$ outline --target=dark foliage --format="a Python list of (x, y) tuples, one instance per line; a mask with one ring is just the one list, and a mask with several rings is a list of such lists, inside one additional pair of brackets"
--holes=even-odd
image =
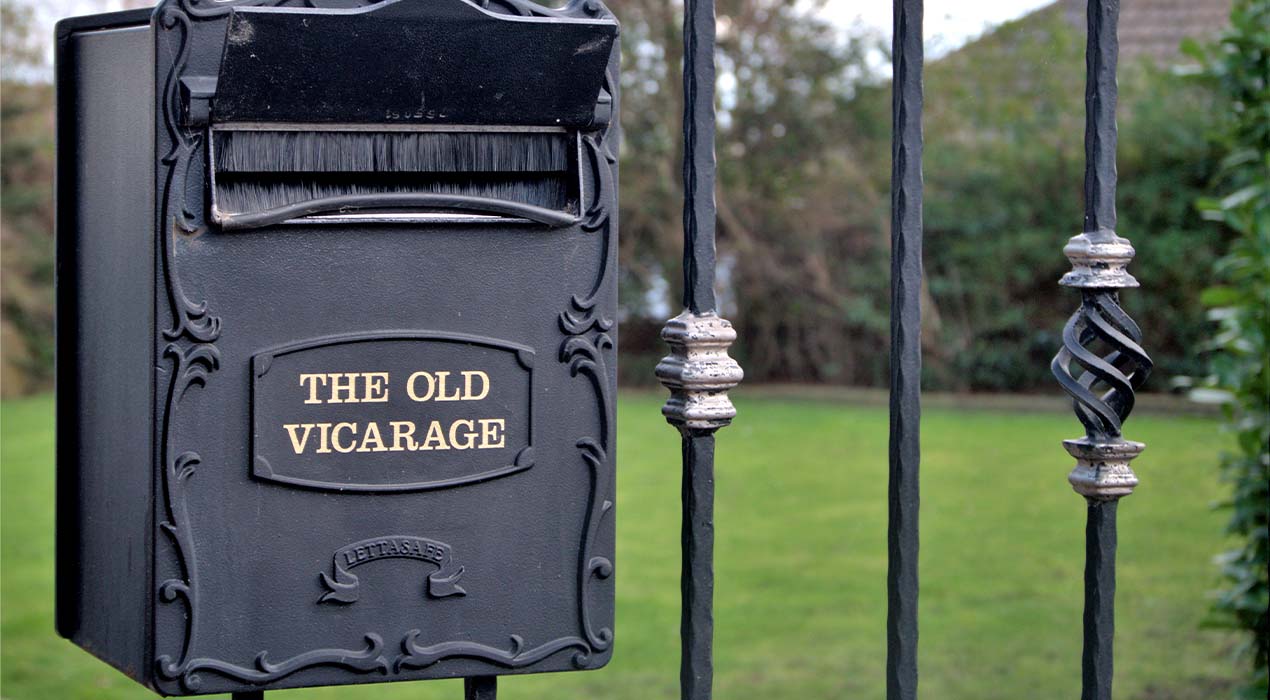
[(1246, 682), (1237, 695), (1241, 698), (1265, 698), (1270, 689), (1267, 655), (1270, 651), (1270, 560), (1268, 528), (1270, 524), (1270, 0), (1238, 0), (1233, 8), (1231, 29), (1214, 48), (1190, 47), (1194, 54), (1205, 61), (1204, 79), (1215, 87), (1220, 99), (1219, 113), (1224, 116), (1215, 135), (1225, 155), (1215, 189), (1216, 197), (1199, 200), (1199, 209), (1236, 235), (1228, 252), (1213, 267), (1216, 283), (1203, 294), (1218, 328), (1210, 344), (1209, 373), (1202, 388), (1192, 393), (1198, 398), (1223, 403), (1227, 429), (1236, 438), (1234, 448), (1222, 455), (1221, 474), (1231, 486), (1231, 498), (1223, 504), (1232, 513), (1226, 531), (1237, 538), (1239, 545), (1217, 557), (1227, 587), (1220, 591), (1213, 607), (1215, 624), (1247, 632), (1246, 644), (1239, 650), (1251, 660)]

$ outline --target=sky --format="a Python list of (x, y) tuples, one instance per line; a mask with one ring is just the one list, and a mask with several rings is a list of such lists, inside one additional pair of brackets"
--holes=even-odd
[[(932, 57), (947, 52), (982, 34), (986, 28), (1017, 18), (1048, 4), (1054, 0), (926, 0), (924, 29)], [(858, 25), (875, 28), (889, 36), (892, 24), (892, 3), (885, 0), (826, 0), (820, 14), (844, 28)], [(23, 3), (34, 4), (47, 36), (51, 36), (53, 24), (62, 17), (121, 9), (125, 6), (124, 0), (17, 0)], [(612, 5), (620, 15), (621, 0), (611, 0)], [(141, 3), (134, 0), (129, 5), (135, 6)]]
[[(925, 0), (924, 31), (929, 44), (933, 39), (936, 46), (945, 51), (954, 49), (984, 33), (985, 29), (1022, 16), (1054, 2), (1054, 0)], [(855, 24), (881, 29), (889, 38), (892, 26), (892, 3), (881, 0), (827, 0), (820, 15), (843, 27)]]

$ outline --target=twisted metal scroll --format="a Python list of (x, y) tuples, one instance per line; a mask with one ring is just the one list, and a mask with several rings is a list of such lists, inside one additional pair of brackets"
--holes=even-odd
[[(1082, 304), (1067, 322), (1063, 332), (1064, 345), (1052, 362), (1052, 372), (1063, 388), (1073, 399), (1076, 416), (1085, 427), (1090, 438), (1105, 441), (1120, 439), (1123, 422), (1134, 407), (1136, 390), (1144, 383), (1152, 367), (1152, 362), (1140, 345), (1142, 335), (1139, 327), (1118, 304), (1117, 294), (1113, 291), (1095, 289), (1084, 291)], [(1098, 340), (1112, 349), (1104, 354), (1098, 354), (1091, 349)], [(1078, 378), (1074, 371), (1073, 362), (1082, 370)]]

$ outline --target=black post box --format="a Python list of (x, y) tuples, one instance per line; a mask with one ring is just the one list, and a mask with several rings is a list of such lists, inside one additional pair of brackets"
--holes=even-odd
[(66, 20), (58, 27), (58, 482), (57, 625), (61, 634), (160, 693), (171, 695), (597, 668), (609, 661), (613, 639), (617, 112), (618, 24), (598, 0), (549, 9), (524, 0), (166, 0), (155, 9)]

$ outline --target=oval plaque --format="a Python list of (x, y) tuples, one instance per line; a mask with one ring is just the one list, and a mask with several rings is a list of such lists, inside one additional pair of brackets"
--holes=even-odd
[(267, 350), (252, 357), (253, 477), (312, 489), (364, 492), (418, 491), (456, 486), (505, 476), (532, 467), (532, 349), (501, 340), (457, 334), (419, 332), (387, 332), (374, 334), (321, 338)]

